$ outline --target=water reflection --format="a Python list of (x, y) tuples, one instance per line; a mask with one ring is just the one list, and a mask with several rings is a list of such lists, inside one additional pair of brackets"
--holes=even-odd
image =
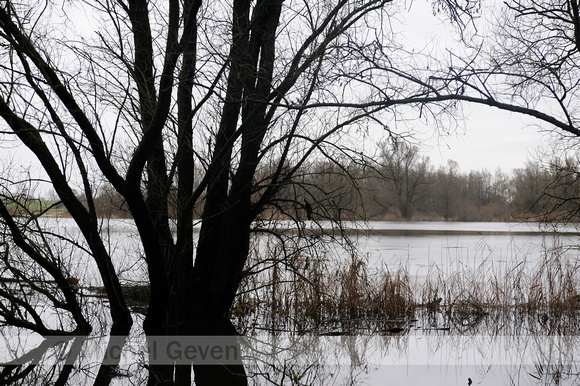
[[(319, 340), (308, 338), (308, 345), (303, 342), (298, 346), (305, 348), (305, 354), (299, 358), (285, 351), (279, 353), (275, 360), (255, 362), (248, 366), (249, 371), (262, 374), (267, 373), (267, 381), (281, 385), (285, 379), (307, 379), (310, 383), (302, 384), (419, 384), (440, 385), (467, 384), (467, 379), (471, 378), (475, 384), (533, 384), (568, 384), (578, 382), (579, 362), (573, 358), (579, 353), (580, 341), (577, 336), (572, 337), (494, 336), (472, 336), (446, 335), (438, 334), (379, 337), (361, 336)], [(265, 379), (255, 378), (253, 384), (260, 385), (268, 384)], [(292, 345), (292, 338), (288, 338), (287, 345)], [(284, 346), (279, 339), (277, 345)]]
[[(578, 360), (580, 352), (580, 298), (577, 290), (577, 252), (548, 255), (545, 250), (556, 248), (542, 236), (534, 236), (527, 230), (502, 236), (503, 231), (490, 229), (480, 234), (458, 229), (424, 232), (420, 228), (426, 224), (417, 224), (413, 231), (403, 230), (404, 237), (379, 230), (359, 240), (368, 259), (369, 272), (391, 267), (399, 254), (411, 277), (410, 284), (418, 288), (419, 278), (426, 278), (425, 292), (416, 292), (414, 311), (398, 320), (345, 320), (321, 311), (315, 324), (302, 313), (277, 319), (273, 313), (288, 310), (280, 299), (296, 291), (296, 281), (287, 292), (277, 292), (277, 305), (266, 317), (254, 311), (268, 297), (253, 295), (240, 311), (249, 327), (242, 329), (248, 335), (239, 341), (249, 384), (262, 385), (282, 384), (327, 385), (398, 384), (465, 385), (470, 377), (474, 384), (580, 384)], [(139, 385), (148, 383), (149, 370), (154, 362), (139, 323), (130, 337), (75, 337), (47, 340), (5, 328), (0, 332), (5, 338), (0, 345), (0, 384), (58, 384)], [(93, 321), (105, 331), (107, 324), (105, 306), (98, 296), (99, 287), (88, 277), (82, 277), (83, 289)], [(339, 262), (341, 256), (320, 254), (327, 260), (310, 258), (310, 267)], [(142, 283), (143, 273), (134, 269), (125, 269), (122, 277)], [(122, 247), (130, 231), (113, 233)], [(575, 236), (567, 235), (555, 246), (575, 242)], [(443, 296), (443, 302), (437, 307), (429, 307), (429, 302)], [(140, 287), (128, 281), (132, 285), (130, 293), (137, 295)], [(576, 302), (561, 312), (563, 302)], [(124, 249), (119, 247), (119, 256), (125, 256)], [(505, 305), (494, 309), (493, 302)], [(570, 277), (562, 284), (566, 271)], [(332, 284), (339, 296), (338, 284)], [(303, 290), (300, 295), (303, 302), (306, 294)], [(550, 287), (558, 293), (549, 295)]]
[[(312, 385), (347, 384), (357, 385), (393, 384), (465, 385), (470, 377), (475, 384), (574, 384), (580, 381), (580, 335), (532, 335), (525, 333), (515, 334), (510, 328), (491, 334), (463, 335), (453, 331), (408, 329), (400, 334), (335, 336), (283, 334), (263, 334), (250, 337), (241, 337), (237, 340), (251, 385), (292, 384)], [(39, 384), (63, 384), (130, 385), (147, 383), (149, 365), (154, 362), (144, 337), (125, 337), (33, 339), (17, 342), (15, 337), (5, 340), (1, 350), (3, 366), (0, 371), (0, 384), (34, 385)], [(193, 344), (184, 337), (172, 337), (165, 342), (180, 342), (182, 347)], [(212, 345), (227, 344), (212, 337)]]
[(111, 353), (118, 349), (120, 354), (125, 346), (127, 336), (112, 336), (99, 338), (79, 336), (50, 337), (44, 338), (28, 335), (24, 332), (16, 335), (4, 335), (4, 340), (0, 348), (1, 358), (0, 385), (29, 385), (52, 384), (56, 385), (81, 384), (108, 385), (116, 377), (120, 376), (122, 372), (119, 367), (121, 355), (107, 355), (98, 360), (100, 352)]

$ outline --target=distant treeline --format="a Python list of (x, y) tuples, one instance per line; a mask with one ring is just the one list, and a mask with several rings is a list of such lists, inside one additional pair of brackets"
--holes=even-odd
[[(286, 181), (278, 198), (259, 216), (263, 218), (338, 219), (401, 220), (482, 221), (510, 221), (528, 219), (562, 218), (566, 220), (576, 220), (580, 200), (580, 175), (573, 160), (565, 160), (528, 162), (524, 168), (515, 169), (508, 173), (500, 169), (491, 172), (485, 169), (476, 171), (462, 172), (458, 163), (450, 160), (446, 166), (434, 167), (426, 156), (421, 155), (418, 147), (403, 142), (395, 146), (390, 143), (382, 145), (379, 157), (374, 161), (364, 160), (327, 160), (314, 162), (295, 173), (290, 181)], [(97, 211), (104, 217), (128, 217), (123, 199), (109, 186), (103, 186), (94, 200)], [(272, 171), (263, 170), (263, 180), (257, 182), (256, 201), (261, 194), (260, 185), (264, 188), (271, 182)], [(197, 217), (201, 216), (201, 208), (197, 208)], [(170, 207), (170, 215), (176, 215)]]
[(575, 220), (580, 202), (580, 190), (578, 162), (571, 159), (559, 159), (536, 161), (528, 161), (524, 168), (513, 169), (509, 174), (500, 169), (491, 172), (485, 169), (466, 172), (462, 172), (458, 163), (451, 160), (446, 165), (435, 168), (429, 163), (429, 158), (420, 154), (418, 147), (403, 143), (399, 147), (383, 146), (376, 172), (379, 176), (371, 176), (362, 183), (366, 187), (360, 192), (366, 218), (373, 219), (434, 220), (457, 221), (510, 221), (527, 219), (534, 220)]

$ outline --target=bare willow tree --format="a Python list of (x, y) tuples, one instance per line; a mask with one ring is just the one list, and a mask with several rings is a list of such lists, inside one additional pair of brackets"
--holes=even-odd
[[(366, 129), (374, 125), (395, 136), (396, 122), (408, 109), (398, 110), (399, 106), (417, 107), (421, 118), (448, 108), (457, 91), (434, 87), (421, 71), (412, 70), (413, 55), (395, 43), (392, 15), (401, 10), (392, 0), (300, 2), (236, 0), (228, 3), (196, 0), (55, 2), (32, 1), (0, 2), (0, 111), (3, 139), (24, 144), (59, 198), (82, 238), (75, 240), (53, 228), (50, 232), (70, 248), (68, 260), (52, 248), (45, 222), (39, 217), (47, 208), (32, 210), (27, 200), (34, 195), (33, 187), (17, 193), (18, 182), (31, 180), (20, 176), (3, 179), (0, 212), (5, 245), (2, 274), (18, 284), (25, 281), (46, 299), (42, 309), (35, 308), (22, 294), (6, 284), (0, 292), (0, 323), (31, 329), (41, 334), (88, 334), (93, 327), (69, 268), (76, 253), (90, 255), (107, 294), (113, 334), (127, 334), (133, 323), (106, 234), (96, 211), (100, 185), (121, 195), (136, 227), (145, 264), (151, 293), (144, 325), (146, 335), (227, 335), (236, 333), (227, 315), (246, 271), (253, 221), (259, 216), (288, 207), (283, 216), (301, 222), (304, 211), (329, 212), (320, 206), (303, 200), (309, 195), (297, 176), (310, 159), (331, 159), (333, 163), (362, 163)], [(245, 384), (241, 366), (224, 369), (194, 366), (198, 384)], [(168, 366), (156, 369), (155, 380), (188, 383), (191, 369)], [(439, 4), (457, 21), (469, 8), (443, 2)], [(199, 238), (194, 238), (193, 219), (195, 211), (201, 212)], [(71, 322), (55, 325), (46, 313), (61, 315), (53, 320)], [(39, 282), (53, 282), (52, 288), (40, 287)]]
[(391, 201), (404, 219), (411, 219), (416, 209), (416, 203), (426, 198), (426, 187), (429, 182), (428, 175), (430, 173), (429, 162), (429, 157), (421, 156), (419, 147), (415, 145), (411, 145), (406, 142), (399, 143), (395, 142), (392, 146), (388, 143), (383, 143), (381, 150), (381, 158), (379, 168), (380, 174), (389, 188), (384, 189), (384, 194), (392, 194)]

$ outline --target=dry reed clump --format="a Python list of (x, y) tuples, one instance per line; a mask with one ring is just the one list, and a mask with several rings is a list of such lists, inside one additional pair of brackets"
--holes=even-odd
[(338, 287), (338, 296), (333, 304), (332, 312), (335, 318), (344, 322), (349, 321), (371, 321), (378, 322), (404, 319), (412, 304), (412, 298), (409, 275), (406, 271), (402, 269), (392, 272), (386, 267), (383, 272), (372, 274), (368, 272), (367, 262), (353, 255), (349, 264), (343, 267), (337, 268), (334, 274), (335, 282)]
[[(564, 331), (568, 333), (580, 331), (580, 323), (577, 317), (580, 310), (580, 267), (575, 261), (565, 260), (558, 251), (554, 251), (534, 268), (524, 260), (512, 267), (499, 266), (490, 261), (480, 264), (477, 268), (448, 273), (432, 267), (424, 280), (412, 279), (405, 268), (393, 270), (386, 266), (373, 270), (363, 258), (353, 254), (346, 265), (333, 264), (325, 255), (311, 256), (301, 253), (286, 261), (273, 259), (268, 261), (269, 270), (262, 266), (258, 275), (250, 275), (243, 281), (243, 289), (232, 310), (232, 314), (245, 329), (262, 327), (271, 330), (322, 333), (337, 330), (347, 333), (358, 331), (392, 331), (394, 326), (407, 326), (417, 319), (432, 328), (455, 328), (465, 331), (480, 328), (501, 329), (511, 325), (515, 328), (525, 328), (530, 331)], [(280, 256), (282, 251), (274, 249), (275, 255)]]
[[(259, 274), (246, 276), (231, 313), (233, 318), (246, 328), (264, 328), (272, 331), (289, 330), (300, 332), (318, 332), (336, 328), (346, 332), (365, 324), (369, 329), (378, 322), (401, 320), (412, 308), (412, 300), (409, 274), (402, 269), (392, 272), (385, 267), (385, 271), (375, 274), (370, 274), (366, 261), (355, 255), (351, 256), (350, 262), (343, 266), (333, 266), (324, 255), (314, 257), (297, 255), (290, 262), (277, 261), (274, 266), (272, 261), (266, 262), (270, 269), (266, 271), (262, 265), (258, 270)], [(273, 253), (279, 255), (279, 250), (275, 249)]]
[(580, 297), (578, 285), (580, 277), (579, 267), (568, 262), (562, 259), (560, 253), (554, 253), (554, 255), (540, 264), (532, 278), (534, 284), (530, 289), (531, 294), (528, 301), (528, 308), (531, 309), (537, 308), (542, 309), (554, 316), (577, 311), (580, 307)]
[(410, 285), (410, 278), (408, 272), (402, 268), (392, 272), (385, 265), (385, 269), (379, 282), (381, 286), (375, 306), (380, 312), (382, 317), (389, 319), (407, 316), (412, 311), (411, 307), (413, 303), (412, 298), (412, 293)]

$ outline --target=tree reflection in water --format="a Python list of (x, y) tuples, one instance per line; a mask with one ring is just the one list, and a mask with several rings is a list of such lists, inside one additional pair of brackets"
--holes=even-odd
[[(4, 335), (5, 341), (4, 354), (1, 359), (2, 365), (0, 373), (0, 385), (33, 385), (50, 384), (54, 385), (83, 384), (108, 385), (113, 379), (121, 374), (119, 366), (122, 355), (109, 355), (101, 361), (94, 360), (94, 345), (97, 341), (105, 347), (105, 353), (117, 352), (117, 348), (124, 349), (127, 336), (114, 336), (104, 337), (108, 343), (103, 343), (103, 339), (80, 336), (70, 336), (48, 337), (44, 339), (23, 334), (10, 336)], [(143, 376), (134, 379), (132, 383), (136, 381)], [(35, 342), (40, 342), (32, 348)]]
[[(516, 327), (484, 332), (476, 327), (473, 331), (441, 330), (421, 327), (431, 318), (425, 314), (425, 318), (419, 317), (414, 326), (398, 334), (386, 333), (329, 336), (312, 334), (300, 335), (289, 333), (265, 333), (239, 339), (246, 373), (250, 376), (248, 383), (255, 385), (271, 385), (294, 384), (308, 385), (349, 384), (382, 384), (387, 377), (394, 385), (398, 382), (429, 385), (464, 384), (470, 377), (474, 383), (503, 384), (569, 384), (579, 381), (580, 367), (576, 359), (580, 350), (580, 339), (575, 330), (566, 335), (554, 335), (549, 330), (542, 334), (537, 326), (530, 328), (529, 321)], [(0, 385), (74, 384), (117, 385), (139, 385), (148, 383), (150, 358), (144, 336), (116, 337), (56, 337), (18, 341), (17, 336), (6, 337), (4, 346), (1, 351)]]

